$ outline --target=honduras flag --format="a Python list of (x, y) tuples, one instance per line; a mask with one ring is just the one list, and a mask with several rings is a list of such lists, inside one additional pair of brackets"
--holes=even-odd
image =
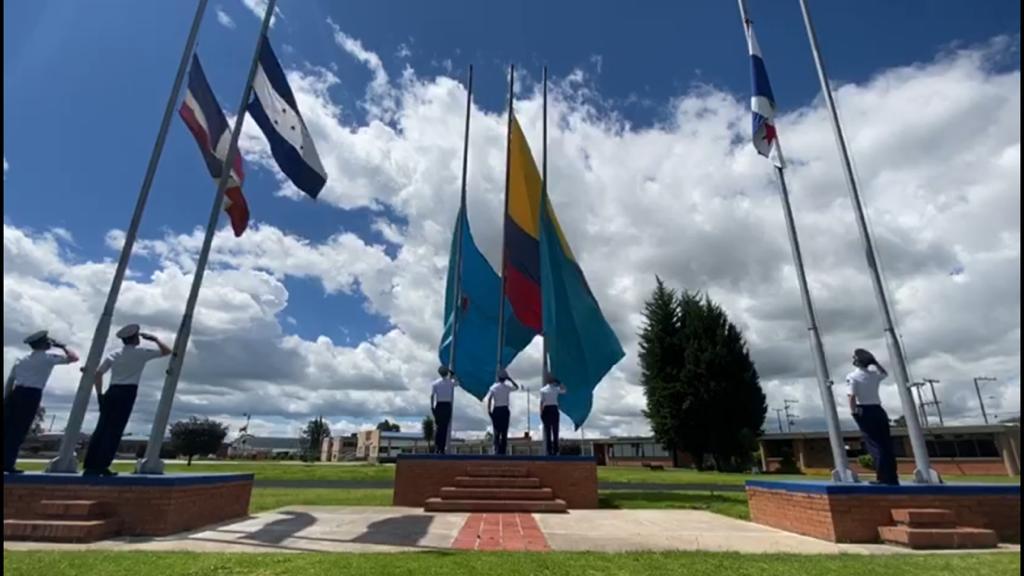
[(748, 19), (745, 23), (748, 45), (752, 66), (751, 70), (752, 92), (751, 104), (752, 114), (752, 126), (753, 144), (758, 153), (770, 159), (777, 167), (782, 168), (784, 165), (774, 123), (775, 107), (775, 101), (759, 46), (752, 27), (752, 22)]
[(258, 68), (253, 85), (254, 97), (247, 107), (249, 113), (256, 122), (269, 142), (272, 154), (281, 170), (295, 186), (315, 199), (326, 183), (327, 176), (306, 126), (300, 114), (284, 72), (272, 49), (268, 38), (264, 37), (261, 43)]
[[(230, 143), (231, 133), (225, 116), (213, 92), (208, 83), (198, 57), (193, 55), (186, 95), (179, 109), (179, 114), (194, 137), (206, 162), (210, 175), (216, 180), (220, 179)], [(239, 151), (235, 156), (231, 173), (229, 177), (224, 197), (224, 210), (228, 213), (235, 236), (241, 236), (246, 229), (249, 221), (249, 209), (241, 189), (244, 176), (242, 168), (242, 157)]]

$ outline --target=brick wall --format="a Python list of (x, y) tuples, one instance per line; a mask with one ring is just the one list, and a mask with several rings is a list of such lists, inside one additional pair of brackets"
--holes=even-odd
[(1004, 542), (1020, 543), (1020, 495), (953, 494), (818, 494), (766, 489), (748, 486), (747, 491), (751, 517), (754, 522), (829, 541), (866, 543), (878, 541), (878, 526), (893, 525), (891, 510), (895, 508), (939, 508), (954, 511), (959, 525), (994, 530)]
[(419, 458), (400, 457), (397, 464), (394, 489), (393, 504), (397, 506), (422, 507), (427, 499), (439, 496), (442, 487), (453, 486), (456, 477), (467, 475), (468, 467), (527, 468), (527, 475), (539, 479), (543, 487), (551, 488), (555, 497), (564, 500), (570, 509), (593, 509), (598, 507), (596, 462), (592, 459), (544, 459), (441, 457)]
[(252, 485), (251, 480), (193, 485), (169, 485), (165, 486), (117, 484), (97, 485), (53, 484), (23, 484), (4, 482), (4, 519), (39, 520), (33, 508), (41, 500), (90, 500), (102, 502), (111, 515), (120, 518), (123, 523), (122, 534), (128, 536), (165, 536), (243, 517), (248, 514)]

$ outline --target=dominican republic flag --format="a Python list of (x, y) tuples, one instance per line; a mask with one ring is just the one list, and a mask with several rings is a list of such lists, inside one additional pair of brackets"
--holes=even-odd
[(775, 107), (775, 101), (759, 46), (752, 27), (752, 22), (748, 19), (745, 23), (745, 27), (752, 66), (751, 70), (752, 92), (751, 104), (752, 114), (752, 128), (753, 144), (758, 153), (770, 159), (777, 167), (782, 168), (784, 164), (778, 141), (774, 123)]
[(258, 69), (253, 84), (254, 97), (247, 106), (250, 115), (256, 122), (269, 142), (272, 154), (281, 170), (295, 186), (315, 199), (326, 183), (327, 176), (306, 126), (299, 112), (295, 99), (284, 72), (270, 45), (269, 38), (263, 37), (261, 44)]
[[(178, 113), (195, 138), (212, 177), (219, 182), (230, 143), (231, 133), (227, 120), (207, 81), (198, 57), (194, 55), (190, 69), (188, 89)], [(241, 236), (247, 227), (249, 219), (249, 210), (241, 189), (244, 178), (241, 154), (237, 152), (234, 159), (234, 167), (229, 177), (224, 198), (224, 208), (229, 216), (235, 236)]]

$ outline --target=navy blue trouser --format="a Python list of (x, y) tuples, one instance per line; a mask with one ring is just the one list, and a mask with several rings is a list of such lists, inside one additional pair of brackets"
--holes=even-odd
[(559, 451), (559, 436), (560, 414), (558, 406), (549, 405), (542, 408), (541, 414), (546, 452), (550, 456), (557, 455)]
[(452, 414), (452, 402), (437, 402), (434, 407), (435, 431), (435, 452), (439, 454), (445, 454)]
[(494, 407), (490, 415), (492, 420), (494, 450), (496, 455), (505, 455), (507, 451), (508, 432), (510, 420), (510, 409), (506, 406)]
[(4, 405), (4, 471), (12, 471), (15, 467), (18, 455), (21, 446), (31, 428), (41, 402), (42, 390), (37, 388), (16, 386), (5, 400)]
[(138, 387), (129, 385), (111, 385), (101, 398), (100, 405), (100, 416), (95, 430), (90, 439), (84, 465), (85, 471), (100, 472), (109, 469), (115, 457), (125, 429), (135, 403)]
[(859, 414), (855, 414), (854, 418), (864, 437), (864, 442), (868, 451), (873, 458), (875, 465), (877, 482), (881, 484), (894, 485), (899, 485), (896, 459), (894, 454), (888, 416), (885, 410), (879, 405), (861, 405)]

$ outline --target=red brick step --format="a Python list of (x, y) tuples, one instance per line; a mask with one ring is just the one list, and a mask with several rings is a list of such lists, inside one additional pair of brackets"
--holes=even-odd
[(540, 480), (536, 478), (513, 478), (491, 477), (471, 477), (464, 476), (455, 478), (455, 486), (461, 488), (541, 488)]
[(102, 520), (4, 520), (4, 540), (23, 540), (74, 543), (86, 543), (99, 541), (115, 536), (120, 531), (120, 523), (112, 519)]
[(912, 527), (931, 528), (956, 528), (956, 519), (955, 515), (952, 511), (944, 509), (922, 509), (893, 509), (891, 512), (893, 520), (899, 524)]
[(513, 501), (536, 500), (554, 500), (553, 491), (549, 488), (512, 489), (508, 488), (468, 488), (446, 487), (441, 489), (440, 496), (442, 500), (509, 500)]
[(469, 467), (466, 474), (471, 477), (489, 477), (512, 478), (522, 478), (527, 477), (527, 472), (526, 468), (501, 467)]
[(561, 499), (534, 501), (526, 500), (447, 500), (439, 498), (431, 498), (426, 501), (425, 511), (432, 512), (519, 512), (542, 513), (564, 513), (568, 510), (565, 501)]
[(994, 548), (998, 546), (998, 536), (994, 531), (974, 528), (915, 528), (902, 525), (898, 526), (883, 526), (878, 528), (880, 538), (886, 543), (902, 545), (914, 549), (983, 549)]

